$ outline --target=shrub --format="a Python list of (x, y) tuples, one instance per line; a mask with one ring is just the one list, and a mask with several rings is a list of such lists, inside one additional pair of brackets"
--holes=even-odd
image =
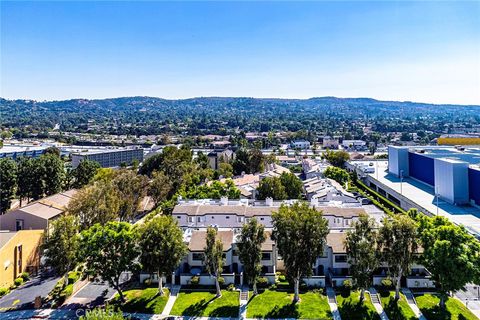
[(285, 282), (286, 280), (286, 276), (284, 275), (280, 275), (279, 274), (278, 279), (280, 282)]
[(227, 290), (230, 291), (234, 291), (235, 289), (235, 288), (234, 284), (230, 284), (229, 286), (228, 284)]
[(7, 288), (0, 287), (0, 297), (1, 297), (8, 293), (9, 291), (9, 289)]
[(259, 278), (258, 278), (257, 282), (257, 286), (262, 288), (266, 288), (268, 285), (268, 279), (265, 277), (261, 277)]
[(387, 278), (383, 279), (381, 282), (382, 286), (386, 287), (384, 288), (389, 288), (393, 287), (393, 283), (391, 279)]
[(75, 271), (73, 271), (68, 273), (68, 284), (72, 284), (76, 282), (80, 277), (80, 276), (79, 272)]
[(192, 285), (198, 285), (200, 281), (200, 278), (197, 276), (193, 276), (192, 278), (191, 276), (190, 283)]
[(353, 287), (352, 281), (348, 279), (346, 280), (344, 280), (343, 284), (343, 288), (347, 290), (351, 290)]
[(222, 277), (219, 277), (218, 279), (219, 285), (222, 285), (220, 286), (224, 285), (225, 281), (226, 280)]
[(25, 272), (21, 273), (20, 277), (25, 281), (28, 281), (29, 279), (29, 274), (28, 272)]
[(14, 281), (15, 286), (17, 286), (17, 287), (23, 284), (24, 283), (24, 279), (20, 277), (18, 279), (17, 277)]

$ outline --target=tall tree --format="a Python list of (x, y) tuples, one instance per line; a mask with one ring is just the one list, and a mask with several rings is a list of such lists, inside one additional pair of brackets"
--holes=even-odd
[(205, 258), (205, 264), (207, 272), (212, 276), (215, 277), (216, 291), (216, 298), (221, 297), (221, 291), (219, 281), (219, 279), (223, 270), (223, 244), (220, 239), (217, 239), (217, 230), (212, 227), (208, 227), (206, 237), (206, 247), (204, 248)]
[(296, 203), (291, 206), (282, 205), (279, 209), (279, 211), (272, 214), (273, 226), (273, 234), (272, 238), (276, 241), (279, 253), (283, 258), (287, 274), (294, 281), (294, 302), (299, 302), (299, 286), (301, 278), (312, 275), (312, 268), (317, 258), (323, 254), (324, 249), (328, 232), (328, 221), (323, 217), (323, 213), (311, 207), (305, 202), (300, 203)]
[(162, 276), (171, 274), (177, 269), (187, 252), (187, 247), (183, 240), (183, 235), (182, 231), (179, 227), (177, 221), (170, 216), (156, 216), (139, 227), (139, 245), (141, 252), (140, 257), (140, 261), (144, 270), (151, 273), (156, 273), (159, 279), (159, 295), (164, 296)]
[(350, 159), (348, 152), (344, 151), (338, 151), (326, 150), (322, 155), (323, 158), (327, 160), (331, 164), (336, 167), (343, 167), (346, 161)]
[(129, 221), (135, 216), (138, 211), (141, 202), (146, 195), (148, 182), (147, 176), (142, 175), (138, 175), (131, 170), (121, 170), (112, 181), (113, 185), (117, 191), (120, 202), (118, 214), (121, 221)]
[(261, 180), (257, 189), (258, 194), (257, 197), (258, 199), (263, 200), (269, 197), (275, 200), (284, 200), (288, 198), (288, 195), (282, 182), (279, 177), (266, 177)]
[(78, 225), (74, 216), (62, 216), (52, 222), (52, 233), (47, 237), (43, 247), (44, 251), (44, 255), (46, 258), (46, 265), (51, 267), (57, 272), (55, 273), (65, 276), (64, 285), (67, 285), (68, 272), (72, 270), (77, 264), (78, 240), (77, 234), (78, 232)]
[(81, 161), (77, 167), (73, 171), (74, 182), (73, 183), (73, 188), (81, 188), (91, 182), (99, 169), (100, 169), (100, 165), (98, 162), (86, 159)]
[(382, 253), (383, 261), (387, 262), (391, 275), (395, 279), (396, 285), (395, 300), (399, 300), (400, 296), (401, 276), (407, 276), (410, 271), (411, 265), (414, 260), (418, 245), (418, 238), (417, 227), (414, 221), (408, 216), (403, 214), (399, 214), (389, 218), (385, 218), (379, 232), (379, 248)]
[(362, 303), (364, 299), (365, 290), (369, 288), (372, 284), (372, 276), (374, 271), (379, 265), (378, 242), (378, 233), (375, 219), (363, 214), (358, 218), (360, 219), (353, 224), (353, 230), (349, 230), (346, 237), (345, 244), (352, 277), (355, 283), (361, 289), (360, 300)]
[(257, 280), (260, 275), (261, 271), (262, 244), (266, 241), (264, 226), (258, 222), (256, 218), (252, 218), (249, 222), (243, 225), (240, 239), (237, 244), (239, 251), (239, 258), (243, 266), (243, 271), (246, 281), (253, 286), (253, 294), (255, 295), (258, 293), (257, 288)]
[(148, 187), (147, 193), (153, 200), (156, 208), (163, 202), (169, 199), (172, 195), (172, 189), (173, 187), (169, 179), (163, 172), (159, 171), (155, 171), (152, 175), (152, 180)]
[(432, 273), (432, 277), (436, 283), (440, 294), (440, 307), (444, 310), (446, 299), (450, 293), (461, 289), (468, 283), (477, 281), (476, 277), (480, 271), (479, 259), (480, 253), (480, 243), (462, 227), (454, 225), (446, 217), (436, 216), (432, 218), (422, 215), (418, 215), (420, 233), (422, 246), (424, 250), (421, 259), (422, 264)]
[(302, 198), (303, 188), (303, 184), (301, 180), (294, 174), (292, 173), (283, 172), (280, 176), (280, 178), (281, 182), (285, 189), (288, 199), (300, 199)]
[(121, 301), (124, 302), (125, 298), (121, 286), (121, 277), (122, 273), (129, 271), (135, 272), (139, 267), (137, 261), (138, 255), (136, 245), (136, 235), (132, 226), (127, 222), (109, 222), (103, 225), (97, 223), (88, 229), (81, 232), (79, 239), (79, 257), (80, 261), (84, 262), (88, 272), (93, 275), (109, 283), (118, 293)]
[(44, 187), (43, 194), (49, 196), (61, 192), (63, 187), (65, 178), (65, 174), (64, 163), (60, 157), (53, 153), (49, 153), (41, 156), (40, 159), (40, 170), (42, 170), (42, 180), (44, 181), (43, 185)]
[(79, 190), (73, 197), (68, 206), (67, 211), (68, 213), (77, 217), (82, 230), (90, 227), (97, 223), (104, 224), (109, 221), (115, 220), (118, 216), (120, 205), (120, 198), (117, 190), (111, 182), (97, 182), (92, 185), (87, 186)]
[(17, 165), (15, 161), (9, 158), (0, 159), (0, 214), (5, 213), (11, 206), (12, 200), (15, 194), (17, 186)]
[(325, 169), (324, 174), (325, 177), (332, 179), (343, 185), (349, 180), (349, 175), (347, 171), (338, 167), (330, 166)]

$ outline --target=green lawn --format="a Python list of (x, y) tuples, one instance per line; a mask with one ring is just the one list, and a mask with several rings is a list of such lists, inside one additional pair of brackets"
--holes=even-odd
[(345, 291), (339, 291), (336, 296), (338, 307), (342, 320), (359, 320), (363, 319), (368, 320), (381, 320), (373, 305), (371, 302), (370, 297), (368, 293), (365, 294), (365, 301), (361, 304), (359, 303), (360, 297), (360, 291), (353, 291), (349, 292)]
[(382, 305), (389, 319), (390, 320), (412, 320), (419, 319), (415, 315), (413, 311), (410, 307), (404, 295), (400, 292), (400, 300), (397, 302), (395, 302), (395, 291), (380, 290), (379, 292)]
[(332, 318), (329, 306), (326, 297), (318, 293), (311, 292), (300, 294), (300, 303), (296, 304), (292, 303), (293, 297), (293, 293), (265, 290), (265, 291), (252, 298), (249, 302), (247, 308), (247, 318), (300, 318), (304, 319), (308, 318), (313, 319), (330, 319)]
[(238, 317), (239, 311), (239, 293), (236, 291), (231, 292), (231, 291), (222, 290), (222, 297), (217, 299), (216, 300), (214, 292), (196, 292), (184, 291), (179, 293), (171, 311), (171, 315), (184, 316), (225, 317)]
[(142, 288), (132, 289), (124, 291), (126, 302), (122, 305), (121, 305), (117, 294), (113, 300), (113, 303), (121, 308), (124, 312), (134, 312), (154, 314), (160, 314), (163, 310), (168, 300), (169, 294), (168, 289), (164, 289), (165, 295), (163, 296), (158, 296), (158, 287), (151, 287), (147, 288)]
[(478, 318), (473, 314), (458, 300), (453, 298), (449, 298), (446, 303), (446, 310), (442, 312), (439, 306), (439, 302), (440, 300), (438, 296), (431, 294), (423, 294), (415, 297), (417, 302), (417, 304), (421, 311), (428, 320), (478, 320)]

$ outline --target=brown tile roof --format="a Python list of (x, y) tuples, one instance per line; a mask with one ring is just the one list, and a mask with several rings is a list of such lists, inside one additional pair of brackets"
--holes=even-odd
[(317, 210), (319, 210), (323, 211), (324, 215), (332, 215), (338, 217), (343, 217), (348, 218), (357, 217), (361, 214), (366, 214), (366, 212), (363, 208), (351, 207), (317, 207)]
[(273, 251), (273, 247), (275, 243), (271, 238), (271, 232), (269, 231), (267, 231), (265, 232), (266, 240), (263, 244), (262, 242), (261, 250), (264, 251)]
[(346, 253), (346, 248), (345, 250), (344, 242), (346, 238), (346, 233), (342, 232), (332, 232), (327, 235), (327, 245), (331, 247), (334, 254), (337, 253)]
[(65, 192), (57, 194), (44, 198), (12, 211), (10, 212), (12, 213), (20, 211), (33, 215), (37, 216), (44, 219), (50, 219), (59, 215), (63, 213), (68, 205), (70, 201), (77, 191), (75, 190), (70, 190)]
[[(201, 231), (195, 230), (197, 231), (193, 231), (188, 247), (190, 251), (203, 251), (206, 245), (206, 231)], [(224, 252), (230, 249), (233, 242), (234, 236), (233, 230), (229, 230), (225, 231), (220, 230), (217, 234), (217, 238), (221, 240), (223, 244)]]

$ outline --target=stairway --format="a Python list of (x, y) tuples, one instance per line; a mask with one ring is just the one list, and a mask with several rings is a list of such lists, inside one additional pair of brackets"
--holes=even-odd
[(240, 294), (240, 300), (248, 300), (248, 291), (241, 291)]
[(380, 300), (378, 296), (378, 294), (373, 294), (375, 293), (370, 292), (370, 295), (372, 303), (376, 304), (375, 303), (381, 304)]

